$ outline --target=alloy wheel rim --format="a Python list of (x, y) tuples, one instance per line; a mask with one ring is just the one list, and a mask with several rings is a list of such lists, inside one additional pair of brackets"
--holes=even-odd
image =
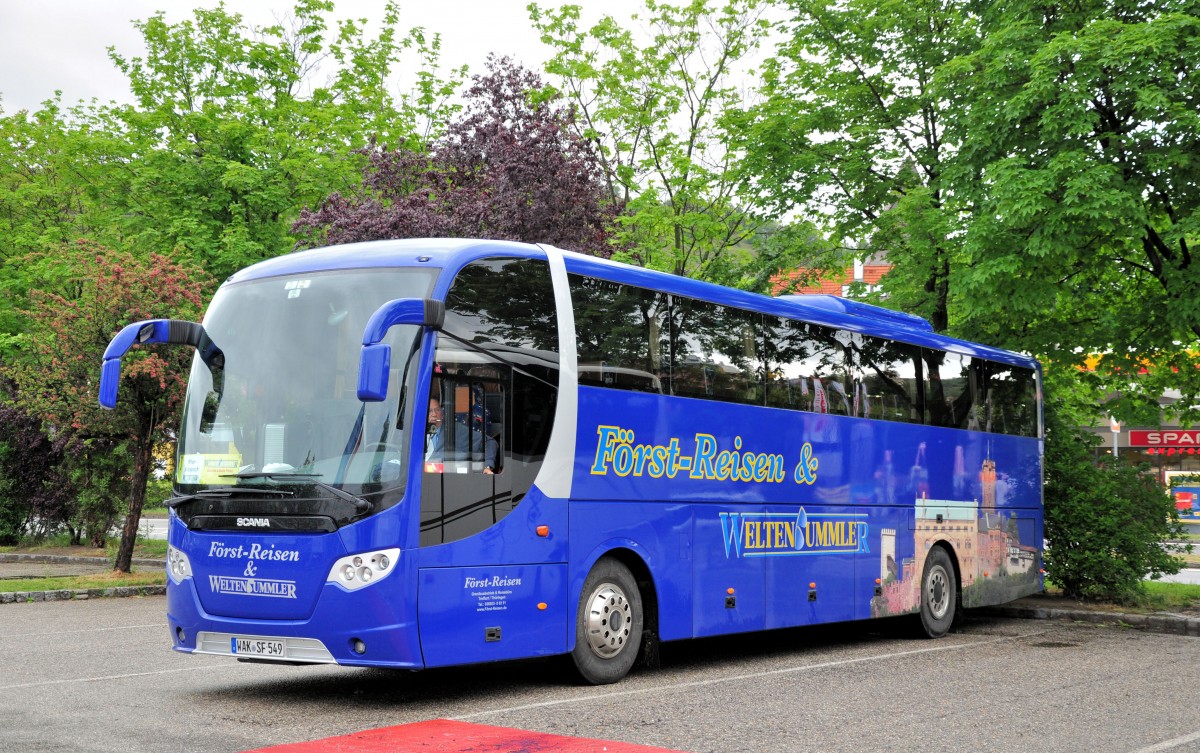
[(944, 568), (937, 566), (930, 572), (926, 586), (926, 597), (930, 611), (935, 619), (942, 619), (946, 614), (949, 607), (949, 594), (948, 577)]
[(603, 659), (610, 659), (622, 652), (629, 640), (633, 614), (632, 606), (621, 588), (611, 583), (605, 583), (598, 586), (588, 598), (585, 624), (587, 643), (592, 652)]

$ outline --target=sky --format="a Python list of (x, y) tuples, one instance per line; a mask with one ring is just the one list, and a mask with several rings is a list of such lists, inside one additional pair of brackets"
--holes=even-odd
[[(131, 98), (125, 78), (106, 56), (110, 45), (126, 58), (144, 54), (140, 35), (130, 22), (151, 17), (157, 10), (165, 10), (168, 22), (176, 23), (192, 17), (192, 8), (214, 8), (218, 0), (0, 0), (0, 110), (9, 115), (21, 109), (35, 110), (58, 89), (66, 106), (82, 100), (129, 102)], [(529, 0), (400, 0), (400, 29), (419, 26), (442, 35), (442, 71), (467, 63), (472, 73), (482, 72), (489, 51), (508, 56), (527, 67), (537, 70), (550, 55), (531, 26), (525, 8)], [(292, 9), (292, 0), (226, 0), (226, 9), (242, 14), (250, 25), (269, 25)], [(643, 7), (641, 0), (574, 0), (584, 8), (584, 29), (605, 14), (631, 24), (630, 17)], [(382, 16), (383, 0), (335, 0), (334, 18), (364, 18), (377, 23)], [(563, 0), (539, 0), (539, 5), (553, 7), (563, 4)], [(407, 89), (403, 81), (396, 81), (397, 90)]]

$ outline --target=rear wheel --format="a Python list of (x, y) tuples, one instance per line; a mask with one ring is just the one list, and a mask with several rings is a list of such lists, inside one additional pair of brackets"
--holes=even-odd
[(930, 552), (925, 564), (921, 580), (920, 627), (922, 633), (929, 638), (937, 638), (947, 634), (954, 620), (957, 602), (958, 590), (953, 565), (944, 548), (934, 547)]
[(605, 558), (597, 562), (585, 581), (577, 611), (576, 638), (572, 656), (576, 669), (586, 682), (597, 685), (617, 682), (627, 674), (637, 657), (642, 637), (643, 621), (642, 599), (636, 583), (629, 569), (615, 559)]

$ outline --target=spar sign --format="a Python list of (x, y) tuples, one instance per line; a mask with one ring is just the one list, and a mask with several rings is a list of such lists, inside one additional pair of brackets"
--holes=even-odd
[(1171, 430), (1129, 430), (1129, 445), (1133, 447), (1177, 447), (1196, 448), (1200, 447), (1200, 430), (1169, 429)]

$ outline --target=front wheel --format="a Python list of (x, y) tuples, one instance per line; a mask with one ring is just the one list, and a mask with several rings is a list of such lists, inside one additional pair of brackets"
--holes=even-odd
[(586, 682), (596, 685), (617, 682), (627, 674), (637, 657), (642, 637), (643, 621), (642, 599), (635, 580), (627, 567), (612, 558), (604, 558), (597, 562), (585, 581), (577, 611), (576, 637), (572, 657), (575, 667)]
[(921, 632), (927, 637), (936, 638), (943, 636), (948, 632), (954, 620), (957, 601), (957, 584), (952, 563), (949, 556), (942, 547), (934, 547), (930, 551), (925, 564), (921, 580), (920, 605), (919, 615)]

